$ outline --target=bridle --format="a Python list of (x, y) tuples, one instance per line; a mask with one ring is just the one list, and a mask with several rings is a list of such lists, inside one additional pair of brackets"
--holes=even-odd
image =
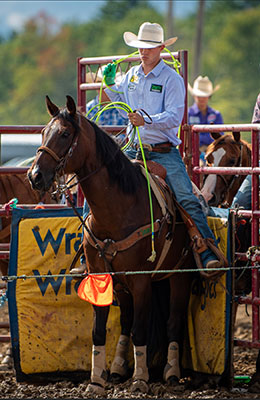
[(48, 147), (43, 145), (41, 146), (37, 149), (37, 153), (40, 152), (47, 152), (57, 163), (57, 165), (55, 169), (56, 173), (63, 171), (66, 165), (68, 160), (72, 155), (75, 148), (77, 147), (80, 129), (80, 115), (79, 118), (79, 124), (78, 124), (71, 118), (70, 122), (71, 122), (75, 129), (75, 133), (72, 139), (72, 142), (70, 146), (64, 156), (60, 157), (51, 149)]
[[(240, 177), (241, 176), (237, 174), (232, 176), (232, 178), (229, 182), (224, 175), (216, 174), (217, 177), (220, 177), (223, 182), (224, 182), (225, 188), (222, 194), (222, 198), (225, 198), (227, 192), (231, 190), (236, 182)], [(242, 167), (243, 165), (243, 150), (246, 146), (244, 143), (240, 142), (240, 147), (239, 145), (240, 151), (239, 157), (236, 164), (235, 167)], [(215, 191), (211, 194), (215, 195)]]
[[(60, 158), (53, 150), (46, 146), (41, 146), (37, 149), (37, 153), (40, 152), (46, 152), (58, 163), (55, 169), (56, 175), (64, 175), (64, 169), (68, 160), (72, 155), (74, 150), (77, 146), (78, 142), (79, 134), (81, 130), (81, 120), (79, 114), (78, 125), (72, 118), (70, 121), (73, 125), (75, 129), (75, 133), (72, 139), (71, 145), (65, 155)], [(108, 163), (102, 164), (97, 168), (84, 177), (76, 180), (78, 181), (72, 185), (67, 189), (79, 184), (98, 172), (110, 162), (112, 162), (115, 157), (120, 150), (119, 146), (116, 151), (113, 155)], [(70, 179), (71, 181), (76, 175)], [(57, 115), (54, 117), (57, 117), (58, 113)]]

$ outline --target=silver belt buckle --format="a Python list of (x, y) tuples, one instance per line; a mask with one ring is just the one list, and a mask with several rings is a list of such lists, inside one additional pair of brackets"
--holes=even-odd
[(143, 148), (149, 150), (147, 151), (152, 151), (152, 145), (148, 143), (142, 143)]

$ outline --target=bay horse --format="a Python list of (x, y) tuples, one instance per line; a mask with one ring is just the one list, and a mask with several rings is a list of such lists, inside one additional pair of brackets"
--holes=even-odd
[[(232, 136), (228, 134), (222, 136), (220, 133), (210, 133), (214, 140), (208, 147), (205, 155), (207, 166), (222, 167), (247, 167), (251, 166), (251, 145), (245, 141), (241, 139), (240, 132), (233, 132)], [(209, 206), (216, 206), (230, 207), (233, 199), (246, 176), (244, 175), (232, 175), (210, 174), (206, 176), (201, 192)]]
[[(89, 272), (113, 272), (114, 291), (120, 307), (121, 334), (117, 344), (115, 357), (110, 369), (110, 373), (121, 377), (126, 375), (125, 355), (131, 333), (134, 351), (134, 367), (132, 389), (147, 393), (149, 376), (147, 361), (148, 321), (150, 312), (152, 293), (152, 281), (167, 277), (160, 274), (124, 274), (123, 271), (135, 272), (155, 270), (166, 241), (172, 236), (172, 241), (160, 267), (162, 269), (182, 268), (185, 264), (191, 266), (192, 257), (190, 252), (184, 256), (185, 243), (190, 244), (186, 226), (182, 223), (176, 223), (176, 213), (169, 224), (166, 220), (158, 201), (152, 191), (152, 204), (155, 223), (159, 228), (155, 233), (155, 242), (156, 260), (147, 260), (151, 254), (151, 220), (147, 184), (140, 165), (130, 161), (111, 137), (94, 123), (77, 111), (74, 100), (68, 95), (65, 109), (59, 109), (46, 95), (46, 103), (48, 112), (52, 118), (43, 131), (43, 144), (38, 150), (35, 159), (27, 174), (33, 188), (43, 192), (49, 189), (57, 174), (75, 172), (91, 211), (88, 218), (88, 227), (98, 243), (104, 244), (102, 252), (92, 244), (88, 234), (84, 235), (83, 247)], [(180, 379), (179, 351), (183, 338), (184, 326), (192, 279), (192, 273), (179, 273), (169, 274), (170, 297), (169, 302), (169, 317), (167, 325), (167, 362), (164, 369), (163, 379), (172, 385)], [(107, 377), (105, 356), (106, 324), (110, 307), (93, 305), (94, 312), (91, 381), (86, 390), (88, 394), (103, 395)], [(135, 241), (131, 241), (133, 236), (139, 236)], [(126, 240), (132, 244), (126, 246)], [(112, 251), (118, 243), (118, 249)], [(171, 216), (167, 212), (167, 220)]]

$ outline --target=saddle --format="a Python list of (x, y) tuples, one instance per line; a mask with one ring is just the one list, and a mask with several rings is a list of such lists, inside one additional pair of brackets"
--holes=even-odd
[[(227, 263), (223, 255), (210, 239), (204, 239), (201, 235), (194, 222), (190, 216), (176, 200), (165, 180), (167, 172), (163, 166), (151, 160), (147, 160), (147, 167), (149, 172), (148, 177), (151, 188), (161, 208), (163, 216), (169, 225), (169, 231), (167, 236), (160, 256), (156, 266), (156, 271), (160, 268), (170, 248), (172, 241), (172, 235), (170, 234), (174, 229), (173, 221), (177, 220), (175, 219), (177, 209), (181, 217), (187, 228), (187, 230), (191, 240), (191, 247), (194, 254), (194, 258), (199, 269), (203, 268), (199, 255), (209, 247), (216, 255), (224, 265)], [(111, 261), (118, 251), (124, 250), (130, 247), (140, 239), (140, 238), (150, 234), (150, 224), (149, 226), (141, 227), (134, 232), (128, 237), (118, 242), (108, 241), (102, 241), (97, 238), (95, 240), (99, 247), (105, 250), (106, 256)], [(83, 252), (83, 246), (81, 245), (70, 266), (70, 270), (74, 267), (78, 259)], [(224, 272), (212, 271), (212, 273), (201, 273), (202, 276), (206, 277), (215, 278)], [(141, 166), (141, 171), (146, 178), (146, 172), (143, 166), (143, 161), (134, 159), (132, 162), (138, 162)], [(92, 239), (88, 234), (87, 241), (94, 247), (96, 246)], [(156, 232), (160, 228), (156, 221), (154, 225)], [(184, 260), (182, 258), (175, 267), (176, 268), (180, 266)], [(85, 221), (88, 230), (90, 229), (88, 225), (88, 217)], [(148, 233), (140, 235), (140, 230)], [(87, 234), (85, 230), (84, 234)], [(93, 232), (92, 237), (94, 237)]]
[[(153, 179), (156, 185), (152, 184), (152, 181), (150, 180), (151, 187), (160, 205), (162, 202), (160, 196), (164, 196), (164, 201), (167, 206), (168, 210), (172, 216), (175, 214), (175, 210), (178, 210), (184, 223), (185, 223), (189, 235), (191, 240), (191, 245), (195, 261), (199, 269), (203, 269), (202, 263), (199, 254), (210, 248), (223, 265), (228, 265), (228, 262), (222, 253), (215, 245), (213, 240), (209, 238), (205, 239), (202, 237), (194, 221), (188, 213), (177, 201), (174, 195), (166, 183), (165, 180), (167, 173), (166, 169), (161, 165), (156, 162), (150, 160), (146, 160), (147, 168)], [(215, 279), (222, 275), (224, 271), (213, 271), (210, 273), (201, 271), (203, 277)], [(144, 166), (143, 161), (135, 159), (133, 162), (137, 162)], [(156, 269), (160, 269), (160, 259), (156, 268)], [(161, 188), (159, 196), (157, 188)]]
[[(164, 200), (168, 208), (171, 215), (174, 215), (174, 210), (177, 208), (180, 213), (184, 223), (186, 224), (189, 234), (193, 242), (196, 243), (195, 250), (200, 253), (206, 250), (207, 246), (204, 242), (204, 240), (198, 230), (194, 222), (190, 216), (178, 202), (166, 183), (165, 180), (167, 173), (166, 169), (161, 165), (154, 161), (150, 160), (146, 161), (148, 170), (159, 189), (160, 188), (164, 190), (160, 190), (160, 194), (164, 196)], [(156, 189), (155, 185), (151, 185), (152, 188), (158, 200), (158, 195), (159, 194), (155, 193)], [(143, 161), (134, 159), (133, 162), (137, 162), (143, 166), (144, 166)]]

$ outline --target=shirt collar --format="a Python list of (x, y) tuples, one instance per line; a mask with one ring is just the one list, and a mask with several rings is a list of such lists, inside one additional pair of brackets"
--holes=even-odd
[[(150, 71), (147, 76), (151, 74), (155, 75), (156, 76), (160, 75), (161, 72), (165, 65), (163, 60), (161, 59), (157, 65), (153, 68), (154, 69)], [(143, 71), (141, 63), (138, 67), (138, 73), (144, 76), (144, 72)]]
[[(192, 110), (193, 108), (194, 114), (200, 114), (201, 112), (199, 109), (197, 104), (195, 103), (191, 106)], [(210, 114), (213, 110), (209, 105), (207, 108), (207, 115)]]

